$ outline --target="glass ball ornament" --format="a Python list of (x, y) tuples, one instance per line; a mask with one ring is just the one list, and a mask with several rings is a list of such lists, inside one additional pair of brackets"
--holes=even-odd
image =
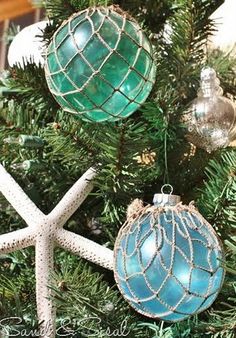
[(214, 302), (221, 288), (225, 273), (221, 263), (224, 256), (221, 242), (211, 225), (202, 217), (193, 204), (187, 205), (181, 204), (179, 196), (161, 193), (154, 196), (154, 206), (136, 206), (119, 232), (115, 245), (114, 254), (114, 276), (119, 289), (123, 296), (136, 311), (146, 316), (172, 322), (180, 321), (205, 310)]
[(89, 8), (73, 15), (61, 25), (54, 35), (47, 51), (45, 71), (49, 89), (57, 101), (65, 111), (75, 114), (83, 120), (96, 122), (109, 121), (115, 121), (127, 117), (139, 108), (149, 95), (155, 81), (156, 69), (154, 62), (152, 46), (145, 34), (135, 20), (116, 6), (102, 7)]
[(186, 138), (196, 146), (210, 152), (227, 146), (236, 139), (236, 104), (229, 99), (223, 96), (223, 91), (220, 86), (220, 82), (216, 75), (215, 70), (209, 67), (202, 69), (201, 76), (201, 86), (198, 93), (198, 97), (191, 102), (186, 112), (183, 116), (183, 121), (187, 130)]

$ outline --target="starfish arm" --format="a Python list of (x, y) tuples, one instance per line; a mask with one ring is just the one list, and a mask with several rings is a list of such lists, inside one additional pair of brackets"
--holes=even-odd
[(48, 216), (52, 219), (56, 220), (57, 224), (62, 227), (71, 216), (78, 208), (86, 198), (88, 194), (92, 191), (93, 187), (92, 179), (96, 176), (96, 172), (93, 168), (89, 168), (78, 180), (69, 190), (62, 199), (52, 211)]
[(35, 254), (35, 260), (36, 266), (35, 270), (36, 278), (36, 296), (37, 308), (38, 320), (41, 324), (40, 329), (41, 334), (40, 338), (55, 338), (55, 327), (56, 311), (53, 305), (53, 292), (50, 286), (52, 285), (51, 276), (53, 269), (54, 264), (53, 260), (54, 242), (52, 236), (48, 236), (48, 233), (45, 234), (44, 231), (40, 231), (37, 235), (36, 241)]
[(90, 261), (108, 269), (113, 270), (113, 251), (98, 244), (77, 234), (75, 234), (64, 229), (58, 229), (55, 236), (56, 243), (63, 248)]
[(34, 224), (37, 221), (41, 219), (44, 215), (28, 197), (17, 183), (5, 169), (0, 163), (0, 191), (23, 219), (25, 220), (28, 225)]
[(25, 228), (16, 231), (1, 235), (0, 236), (0, 254), (4, 254), (19, 250), (29, 246), (34, 245), (35, 241), (35, 233), (29, 228)]

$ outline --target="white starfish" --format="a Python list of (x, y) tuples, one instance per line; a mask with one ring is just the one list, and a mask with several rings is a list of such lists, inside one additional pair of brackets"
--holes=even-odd
[(38, 319), (41, 324), (40, 328), (41, 338), (51, 338), (55, 337), (55, 324), (56, 310), (52, 301), (52, 290), (47, 286), (51, 284), (50, 277), (53, 267), (53, 254), (55, 245), (62, 248), (111, 270), (113, 269), (113, 251), (81, 236), (63, 229), (63, 227), (66, 222), (82, 203), (91, 191), (93, 187), (92, 179), (97, 175), (93, 168), (88, 169), (82, 177), (76, 182), (52, 211), (47, 215), (40, 211), (0, 163), (0, 190), (6, 198), (18, 213), (27, 223), (28, 227), (6, 234), (0, 235), (0, 254), (8, 253), (31, 246), (35, 246), (35, 259), (36, 267), (35, 271), (36, 277), (36, 295)]

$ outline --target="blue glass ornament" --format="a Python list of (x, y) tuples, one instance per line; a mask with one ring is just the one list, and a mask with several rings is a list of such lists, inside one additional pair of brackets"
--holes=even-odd
[(120, 230), (115, 244), (114, 255), (114, 275), (119, 289), (123, 296), (136, 311), (150, 317), (173, 322), (184, 320), (191, 315), (204, 311), (214, 302), (221, 288), (225, 273), (221, 263), (224, 256), (221, 242), (211, 225), (206, 221), (192, 204), (188, 206), (181, 203), (178, 195), (156, 194), (154, 198), (154, 205), (139, 209), (135, 216), (128, 217), (127, 221)]
[(75, 14), (62, 24), (55, 33), (47, 51), (45, 69), (46, 77), (49, 89), (57, 101), (64, 110), (72, 113), (84, 120), (98, 122), (119, 120), (127, 117), (139, 108), (149, 95), (155, 81), (156, 69), (154, 61), (152, 46), (147, 37), (135, 20), (115, 6), (90, 8)]

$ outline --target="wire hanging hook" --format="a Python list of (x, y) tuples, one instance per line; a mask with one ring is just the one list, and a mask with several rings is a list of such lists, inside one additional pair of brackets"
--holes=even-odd
[(161, 192), (163, 195), (166, 194), (164, 191), (165, 188), (170, 188), (170, 192), (167, 194), (172, 195), (173, 191), (174, 190), (172, 185), (170, 184), (164, 184), (161, 189)]

